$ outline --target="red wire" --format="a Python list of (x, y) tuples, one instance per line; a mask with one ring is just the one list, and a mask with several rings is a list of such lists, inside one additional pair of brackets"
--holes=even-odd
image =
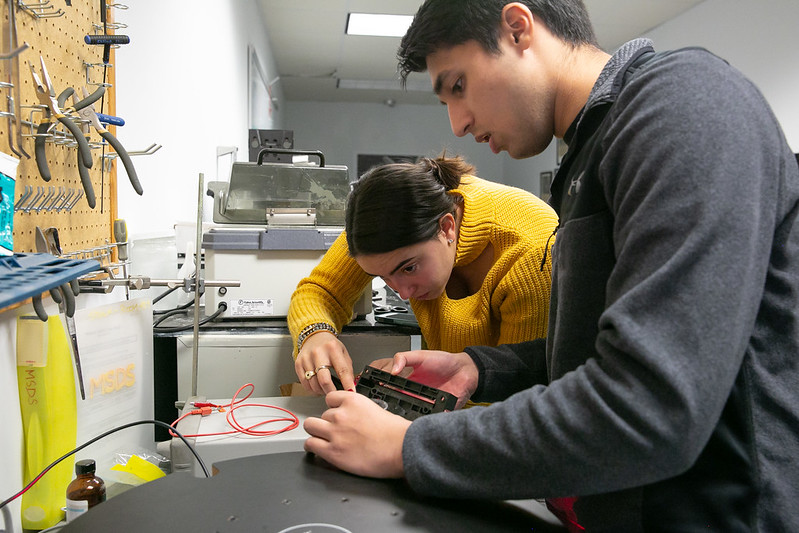
[[(252, 403), (242, 403), (254, 393), (254, 387), (253, 383), (247, 383), (238, 389), (227, 406), (226, 420), (233, 430), (229, 431), (188, 435), (184, 434), (184, 437), (194, 437), (219, 436), (240, 433), (253, 436), (273, 436), (297, 428), (300, 424), (297, 416), (287, 409), (275, 405)], [(287, 413), (288, 417), (278, 417), (260, 421), (250, 426), (245, 427), (239, 423), (234, 414), (235, 411), (244, 407), (258, 407), (274, 409)], [(288, 424), (278, 429), (270, 430), (261, 430), (255, 429), (261, 426), (286, 421)], [(174, 428), (182, 420), (188, 416), (202, 414), (198, 409), (183, 414), (170, 425)], [(245, 397), (238, 399), (239, 394), (247, 387), (251, 388)], [(172, 437), (178, 436), (170, 431)]]
[(55, 466), (55, 464), (51, 464), (44, 470), (40, 473), (24, 488), (7, 500), (9, 502), (23, 495), (30, 489), (48, 472)]

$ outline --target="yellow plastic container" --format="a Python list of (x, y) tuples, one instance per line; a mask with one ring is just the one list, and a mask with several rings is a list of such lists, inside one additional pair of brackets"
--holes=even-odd
[[(76, 392), (70, 345), (60, 316), (51, 316), (46, 323), (31, 315), (23, 315), (17, 319), (17, 365), (19, 394), (24, 435), (23, 482), (25, 486), (52, 462), (76, 447), (77, 423)], [(53, 526), (64, 519), (63, 508), (66, 502), (66, 488), (72, 478), (74, 459), (68, 458), (54, 467), (22, 496), (21, 504), (22, 526), (26, 529), (40, 530)]]

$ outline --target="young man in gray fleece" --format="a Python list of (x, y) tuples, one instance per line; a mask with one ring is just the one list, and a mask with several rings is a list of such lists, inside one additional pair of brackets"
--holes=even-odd
[(384, 411), (364, 396), (341, 390), (326, 395), (329, 408), (321, 417), (306, 420), (306, 449), (347, 471), (373, 477), (404, 477), (417, 492), (441, 497), (508, 499), (553, 497), (552, 509), (573, 531), (799, 531), (799, 266), (799, 167), (770, 108), (755, 86), (724, 61), (699, 48), (655, 53), (646, 39), (627, 43), (611, 56), (599, 49), (581, 0), (428, 0), (419, 10), (399, 49), (401, 74), (428, 70), (436, 93), (449, 112), (453, 131), (518, 159), (537, 155), (557, 136), (569, 147), (552, 185), (551, 202), (561, 220), (552, 245), (553, 273), (548, 339), (495, 347), (472, 347), (459, 354), (424, 351), (399, 353), (385, 368), (414, 368), (410, 378), (492, 406), (421, 417), (412, 423)]

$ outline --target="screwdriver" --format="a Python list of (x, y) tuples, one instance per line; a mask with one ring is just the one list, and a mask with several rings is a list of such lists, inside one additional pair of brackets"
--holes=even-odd
[[(127, 279), (128, 241), (126, 224), (124, 219), (115, 219), (113, 225), (114, 240), (117, 244), (118, 259), (122, 264), (122, 273), (124, 278)], [(129, 288), (127, 284), (125, 286), (126, 296), (126, 300), (129, 300)]]

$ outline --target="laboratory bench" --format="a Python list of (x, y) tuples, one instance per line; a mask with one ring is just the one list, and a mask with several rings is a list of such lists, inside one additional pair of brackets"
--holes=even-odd
[[(226, 320), (210, 322), (200, 328), (198, 339), (197, 394), (210, 398), (231, 398), (240, 386), (252, 382), (255, 389), (253, 396), (270, 397), (281, 395), (280, 386), (297, 381), (292, 354), (293, 342), (285, 318), (269, 318), (246, 320)], [(186, 327), (181, 331), (153, 331), (154, 408), (156, 419), (170, 424), (178, 417), (176, 402), (184, 402), (191, 395), (193, 347), (193, 313), (183, 316), (171, 317), (159, 325), (169, 328)], [(343, 328), (339, 337), (348, 349), (356, 373), (373, 360), (393, 356), (396, 352), (422, 348), (419, 327), (407, 325), (387, 324), (375, 321), (373, 313), (354, 320)], [(155, 429), (156, 442), (169, 439), (167, 430), (159, 427)]]
[(65, 533), (84, 531), (115, 531), (121, 533), (169, 530), (175, 532), (216, 531), (252, 531), (332, 533), (373, 531), (407, 533), (466, 531), (491, 533), (516, 531), (561, 532), (565, 531), (540, 501), (451, 500), (422, 496), (414, 492), (404, 480), (367, 478), (348, 474), (331, 466), (319, 457), (302, 452), (288, 452), (236, 458), (216, 464), (216, 473), (209, 479), (198, 478), (188, 473), (171, 474), (128, 491), (95, 507), (61, 530)]

